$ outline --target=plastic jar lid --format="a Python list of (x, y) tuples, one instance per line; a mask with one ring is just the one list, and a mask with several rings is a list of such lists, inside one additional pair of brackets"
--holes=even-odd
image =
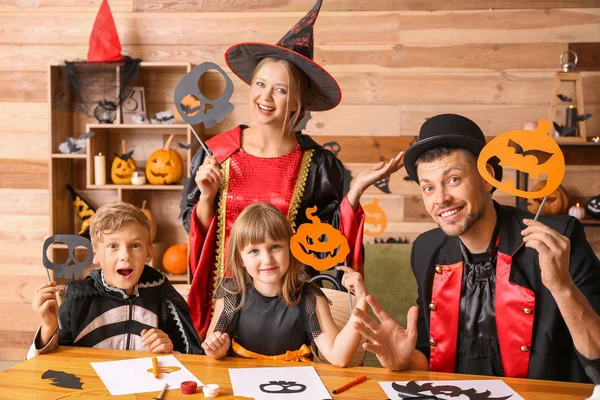
[(197, 383), (193, 381), (186, 381), (182, 382), (180, 387), (183, 394), (195, 394), (197, 391)]

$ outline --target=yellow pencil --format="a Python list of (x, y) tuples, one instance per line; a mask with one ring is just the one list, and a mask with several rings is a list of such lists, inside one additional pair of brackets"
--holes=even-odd
[(155, 378), (158, 378), (159, 375), (158, 364), (157, 358), (154, 356), (152, 357), (152, 361), (153, 373)]

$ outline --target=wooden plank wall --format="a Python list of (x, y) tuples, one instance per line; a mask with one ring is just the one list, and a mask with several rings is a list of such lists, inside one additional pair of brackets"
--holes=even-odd
[[(322, 143), (337, 142), (341, 149), (339, 155), (353, 175), (411, 142), (425, 118), (443, 112), (461, 113), (474, 119), (489, 136), (522, 127), (524, 122), (546, 117), (554, 73), (558, 68), (559, 55), (573, 43), (592, 43), (600, 39), (600, 7), (596, 0), (465, 0), (461, 2), (441, 0), (326, 0), (316, 26), (316, 58), (338, 79), (343, 91), (343, 103), (334, 111), (313, 114), (306, 129)], [(9, 0), (0, 2), (0, 174), (0, 304), (0, 359), (22, 359), (38, 321), (30, 307), (34, 288), (45, 280), (39, 252), (49, 227), (47, 63), (86, 57), (88, 38), (101, 0)], [(313, 0), (110, 0), (124, 53), (148, 61), (216, 62), (224, 67), (223, 54), (229, 45), (245, 40), (274, 43), (312, 6)], [(365, 195), (365, 204), (377, 200), (388, 215), (387, 237), (411, 238), (431, 226), (423, 208), (416, 185), (403, 181), (401, 172), (389, 182), (390, 195), (374, 187)], [(600, 193), (599, 166), (589, 167), (575, 166), (568, 170), (566, 187), (579, 199)], [(583, 74), (586, 111), (596, 115), (588, 121), (588, 134), (600, 135), (600, 71), (591, 69)], [(233, 77), (236, 86), (234, 114), (210, 134), (246, 121), (246, 87)], [(587, 232), (595, 248), (600, 250), (600, 228), (590, 228)], [(500, 201), (512, 203), (512, 198), (499, 196)]]

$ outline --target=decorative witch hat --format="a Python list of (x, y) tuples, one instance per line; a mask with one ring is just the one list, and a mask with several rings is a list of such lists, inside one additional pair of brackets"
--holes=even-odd
[(123, 58), (121, 54), (121, 45), (115, 23), (107, 0), (103, 0), (97, 15), (89, 41), (89, 47), (87, 59), (88, 62), (104, 62), (121, 61)]
[(82, 221), (81, 227), (78, 233), (78, 235), (85, 237), (89, 239), (90, 235), (89, 228), (92, 217), (95, 215), (95, 211), (93, 207), (77, 193), (71, 185), (66, 185), (71, 195), (73, 202), (75, 208)]
[(313, 60), (314, 41), (313, 36), (313, 27), (322, 4), (322, 0), (318, 0), (312, 9), (284, 36), (274, 45), (265, 43), (251, 42), (240, 43), (232, 46), (225, 52), (225, 60), (231, 70), (241, 79), (248, 84), (251, 84), (252, 74), (259, 62), (266, 57), (272, 57), (287, 60), (304, 72), (310, 82), (306, 104), (307, 111), (325, 111), (335, 107), (341, 102), (341, 91), (335, 79), (322, 67)]

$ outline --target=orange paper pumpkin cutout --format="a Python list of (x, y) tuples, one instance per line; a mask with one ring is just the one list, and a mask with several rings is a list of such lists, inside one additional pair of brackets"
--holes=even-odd
[[(479, 156), (477, 166), (482, 177), (493, 186), (512, 195), (524, 198), (541, 198), (552, 193), (560, 186), (565, 172), (565, 161), (560, 147), (547, 133), (553, 128), (550, 123), (541, 119), (536, 130), (517, 130), (504, 133), (491, 140), (482, 150)], [(503, 167), (511, 167), (523, 173), (527, 173), (533, 178), (537, 178), (541, 175), (546, 175), (546, 185), (538, 190), (532, 191), (526, 191), (516, 188), (513, 180), (508, 180), (501, 182), (495, 179), (486, 169), (486, 165), (495, 155), (499, 160), (499, 164)]]
[(317, 207), (311, 207), (306, 209), (306, 216), (312, 222), (300, 225), (296, 233), (290, 240), (290, 246), (293, 256), (302, 263), (310, 266), (317, 270), (322, 271), (329, 269), (345, 260), (350, 251), (346, 238), (342, 235), (340, 231), (326, 223), (322, 223), (316, 214)]
[[(160, 367), (159, 365), (158, 370), (159, 375), (164, 373), (169, 374), (172, 372), (176, 372), (180, 370), (181, 369), (180, 367), (172, 366), (168, 366)], [(147, 368), (147, 372), (152, 373), (154, 372), (153, 368), (149, 368), (148, 370)]]
[(387, 217), (383, 209), (379, 205), (379, 200), (375, 197), (372, 202), (362, 206), (365, 213), (365, 219), (364, 234), (366, 235), (375, 237), (383, 233), (387, 226)]

